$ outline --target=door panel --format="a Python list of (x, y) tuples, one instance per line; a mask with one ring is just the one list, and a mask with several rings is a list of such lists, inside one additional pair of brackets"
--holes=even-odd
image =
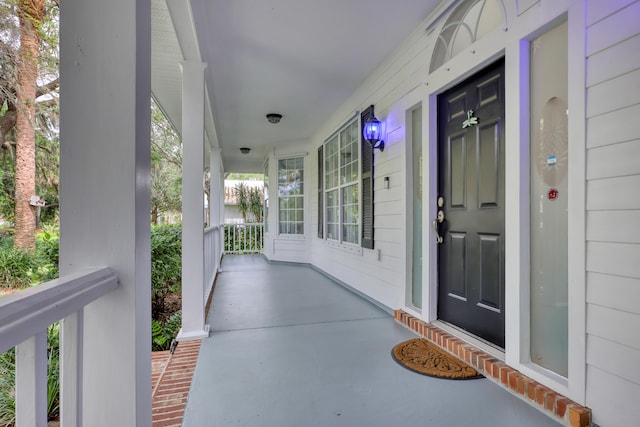
[(499, 203), (499, 188), (500, 146), (499, 122), (498, 121), (485, 125), (479, 125), (479, 154), (480, 155), (479, 164), (480, 208), (498, 207)]
[(459, 208), (465, 208), (466, 192), (466, 147), (464, 134), (453, 137), (449, 140), (450, 161), (451, 167), (451, 183), (449, 197), (452, 206)]
[(480, 278), (480, 288), (479, 303), (488, 309), (500, 310), (501, 304), (500, 305), (501, 290), (499, 285), (502, 281), (498, 279), (501, 277), (501, 241), (500, 236), (496, 235), (479, 234), (479, 238)]
[(500, 60), (458, 86), (438, 97), (438, 163), (438, 179), (439, 195), (444, 196), (444, 221), (439, 226), (439, 232), (444, 238), (438, 249), (438, 274), (439, 280), (438, 313), (439, 318), (499, 346), (504, 347), (504, 106), (504, 61)]
[(449, 295), (456, 298), (466, 300), (467, 295), (466, 286), (466, 234), (453, 232), (448, 235), (451, 248), (450, 249), (450, 259), (452, 265), (448, 265), (447, 268), (451, 270), (450, 278)]

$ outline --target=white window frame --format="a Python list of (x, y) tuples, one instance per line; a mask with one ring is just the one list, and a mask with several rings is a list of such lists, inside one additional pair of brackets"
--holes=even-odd
[[(361, 251), (362, 231), (362, 221), (361, 217), (362, 211), (361, 172), (362, 152), (361, 154), (360, 122), (357, 116), (346, 123), (323, 142), (323, 161), (324, 169), (322, 178), (323, 192), (323, 224), (324, 230), (323, 235), (323, 239), (327, 244), (332, 245), (353, 251)], [(351, 242), (343, 240), (343, 228), (345, 224), (344, 212), (345, 202), (343, 195), (343, 190), (354, 185), (357, 185), (357, 223), (352, 225), (357, 225), (356, 242)], [(343, 147), (343, 136), (345, 136), (345, 132), (350, 126), (355, 126), (356, 130), (356, 138), (349, 141), (348, 144), (356, 144), (358, 157), (357, 160), (349, 162), (349, 165), (356, 168), (356, 174), (353, 180), (343, 182), (344, 167), (348, 165), (343, 162), (341, 154)], [(338, 159), (338, 167), (330, 170), (337, 172), (337, 185), (327, 188), (327, 178), (328, 168), (326, 163), (328, 152), (327, 145), (337, 138), (338, 142), (338, 150), (336, 154)], [(337, 191), (338, 202), (337, 207), (338, 211), (337, 236), (333, 237), (329, 237), (329, 227), (330, 223), (328, 197), (328, 192)]]
[[(278, 207), (277, 211), (278, 219), (278, 236), (290, 236), (295, 237), (304, 236), (305, 232), (305, 223), (304, 186), (304, 156), (293, 156), (291, 157), (277, 159), (278, 195)], [(281, 192), (281, 183), (280, 178), (281, 166), (281, 162), (296, 161), (298, 159), (302, 164), (302, 168), (297, 170), (301, 170), (303, 175), (300, 181), (302, 188), (299, 194), (289, 194), (283, 195)], [(301, 201), (301, 207), (287, 210), (292, 211), (300, 211), (302, 214), (302, 221), (292, 221), (288, 219), (285, 221), (288, 223), (294, 224), (298, 223), (302, 225), (302, 230), (299, 232), (288, 232), (290, 231), (283, 232), (282, 229), (281, 200), (285, 198), (299, 200)]]

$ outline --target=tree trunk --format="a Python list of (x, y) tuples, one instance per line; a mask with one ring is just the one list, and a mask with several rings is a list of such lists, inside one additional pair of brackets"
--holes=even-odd
[(158, 209), (156, 205), (155, 204), (152, 208), (151, 215), (151, 220), (152, 224), (158, 224)]
[(35, 119), (35, 104), (38, 68), (38, 58), (41, 39), (39, 32), (43, 21), (45, 6), (45, 0), (20, 0), (18, 5), (21, 39), (19, 54), (18, 72), (16, 134), (16, 182), (15, 229), (14, 246), (21, 248), (31, 250), (35, 249), (35, 231), (36, 227), (35, 208), (30, 205), (30, 199), (35, 193)]

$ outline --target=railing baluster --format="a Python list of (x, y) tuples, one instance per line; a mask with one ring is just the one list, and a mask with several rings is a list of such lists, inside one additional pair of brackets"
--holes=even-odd
[(16, 413), (16, 427), (46, 427), (47, 423), (48, 356), (47, 351), (47, 331), (49, 326), (63, 319), (60, 335), (61, 362), (60, 383), (61, 391), (61, 414), (64, 426), (80, 427), (82, 422), (82, 403), (81, 386), (83, 379), (83, 338), (84, 334), (82, 322), (84, 307), (117, 287), (119, 279), (110, 268), (97, 268), (76, 272), (2, 298), (0, 302), (0, 352), (4, 352), (16, 346), (16, 391), (15, 395)]
[(223, 233), (224, 253), (229, 254), (255, 254), (263, 253), (264, 231), (264, 224), (260, 223), (252, 223), (248, 224), (242, 223), (236, 224), (224, 224), (219, 232)]
[(219, 269), (219, 266), (221, 246), (224, 242), (220, 238), (220, 231), (223, 226), (213, 226), (204, 230), (204, 264), (205, 274), (203, 280), (203, 287), (205, 299), (204, 298), (205, 304), (208, 299), (215, 276)]
[(83, 320), (84, 308), (76, 312), (71, 314), (63, 319), (60, 324), (60, 408), (61, 422), (64, 427), (80, 427), (82, 424), (82, 388), (83, 366)]
[(47, 330), (45, 329), (16, 346), (16, 387), (15, 394), (16, 416), (16, 427), (46, 427), (47, 423)]

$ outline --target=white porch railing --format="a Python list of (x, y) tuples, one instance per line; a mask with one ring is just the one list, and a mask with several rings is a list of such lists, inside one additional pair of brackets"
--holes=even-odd
[(82, 409), (82, 394), (79, 386), (82, 376), (82, 313), (85, 306), (104, 295), (118, 286), (118, 278), (110, 268), (99, 268), (73, 274), (0, 298), (0, 354), (16, 346), (16, 427), (45, 427), (47, 423), (47, 327), (61, 320), (65, 320), (61, 333), (66, 334), (60, 338), (61, 364), (60, 381), (61, 397), (60, 405), (66, 425), (76, 425), (76, 420)]
[(261, 223), (246, 223), (242, 224), (224, 224), (224, 252), (228, 254), (259, 254), (264, 252), (263, 244), (264, 240), (264, 225)]
[(212, 226), (204, 230), (204, 284), (204, 297), (205, 305), (208, 300), (216, 274), (219, 270), (222, 253), (222, 245), (221, 226)]

